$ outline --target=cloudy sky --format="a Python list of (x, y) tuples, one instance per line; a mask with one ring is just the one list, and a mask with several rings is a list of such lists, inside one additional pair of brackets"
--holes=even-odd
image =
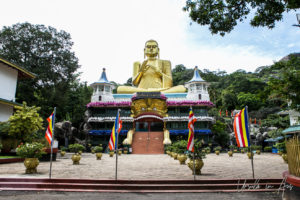
[(71, 34), (74, 45), (73, 49), (79, 59), (81, 76), (81, 80), (90, 83), (98, 80), (102, 72), (102, 68), (106, 68), (108, 79), (119, 83), (124, 83), (132, 76), (133, 61), (143, 61), (143, 50), (145, 42), (150, 39), (155, 39), (159, 43), (161, 59), (171, 60), (172, 67), (178, 64), (183, 64), (188, 68), (192, 68), (197, 65), (201, 69), (205, 68), (212, 71), (224, 70), (230, 73), (240, 69), (253, 72), (259, 66), (270, 65), (290, 53), (300, 52), (300, 29), (291, 25), (298, 23), (294, 12), (290, 12), (284, 15), (284, 19), (276, 25), (274, 29), (270, 30), (266, 28), (253, 28), (247, 23), (241, 23), (229, 34), (224, 37), (217, 35), (211, 35), (207, 27), (203, 27), (194, 23), (190, 25), (191, 21), (186, 13), (182, 11), (185, 1), (181, 0), (89, 0), (82, 1), (70, 0), (10, 0), (1, 2), (0, 23), (0, 28), (18, 23), (27, 22), (34, 24), (41, 24), (65, 31)]

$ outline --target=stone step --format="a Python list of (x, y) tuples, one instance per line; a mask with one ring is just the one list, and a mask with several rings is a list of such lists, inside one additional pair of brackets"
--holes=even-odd
[(230, 180), (195, 180), (197, 181), (189, 180), (120, 180), (116, 181), (112, 180), (98, 180), (76, 179), (56, 179), (14, 178), (0, 178), (0, 190), (17, 190), (40, 191), (83, 191), (90, 192), (88, 191), (109, 192), (185, 192), (217, 192), (260, 192), (281, 191), (282, 181), (281, 179), (261, 179), (256, 181), (253, 179), (238, 180), (234, 179)]

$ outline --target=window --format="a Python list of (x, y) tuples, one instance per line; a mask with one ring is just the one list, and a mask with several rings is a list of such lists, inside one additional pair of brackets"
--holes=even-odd
[(99, 101), (102, 101), (102, 96), (99, 96)]
[(199, 100), (203, 99), (201, 98), (201, 94), (199, 94), (198, 97)]

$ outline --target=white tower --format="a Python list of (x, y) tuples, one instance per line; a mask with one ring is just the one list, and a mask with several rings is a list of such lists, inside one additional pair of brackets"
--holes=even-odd
[(193, 78), (189, 81), (185, 83), (185, 87), (188, 88), (187, 99), (190, 100), (197, 100), (210, 101), (208, 90), (209, 83), (203, 80), (200, 75), (197, 66), (195, 66)]
[(95, 82), (90, 85), (93, 89), (93, 94), (91, 98), (91, 102), (102, 102), (113, 101), (114, 99), (112, 94), (112, 90), (116, 87), (114, 85), (107, 80), (106, 71), (105, 73), (105, 68), (103, 68), (103, 71), (100, 78), (97, 82)]

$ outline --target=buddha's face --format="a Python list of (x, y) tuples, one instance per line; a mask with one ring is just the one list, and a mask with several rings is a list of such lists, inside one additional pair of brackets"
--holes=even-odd
[(158, 55), (159, 51), (158, 45), (157, 42), (153, 41), (148, 41), (145, 45), (145, 50), (144, 48), (145, 54), (148, 57), (156, 57)]

